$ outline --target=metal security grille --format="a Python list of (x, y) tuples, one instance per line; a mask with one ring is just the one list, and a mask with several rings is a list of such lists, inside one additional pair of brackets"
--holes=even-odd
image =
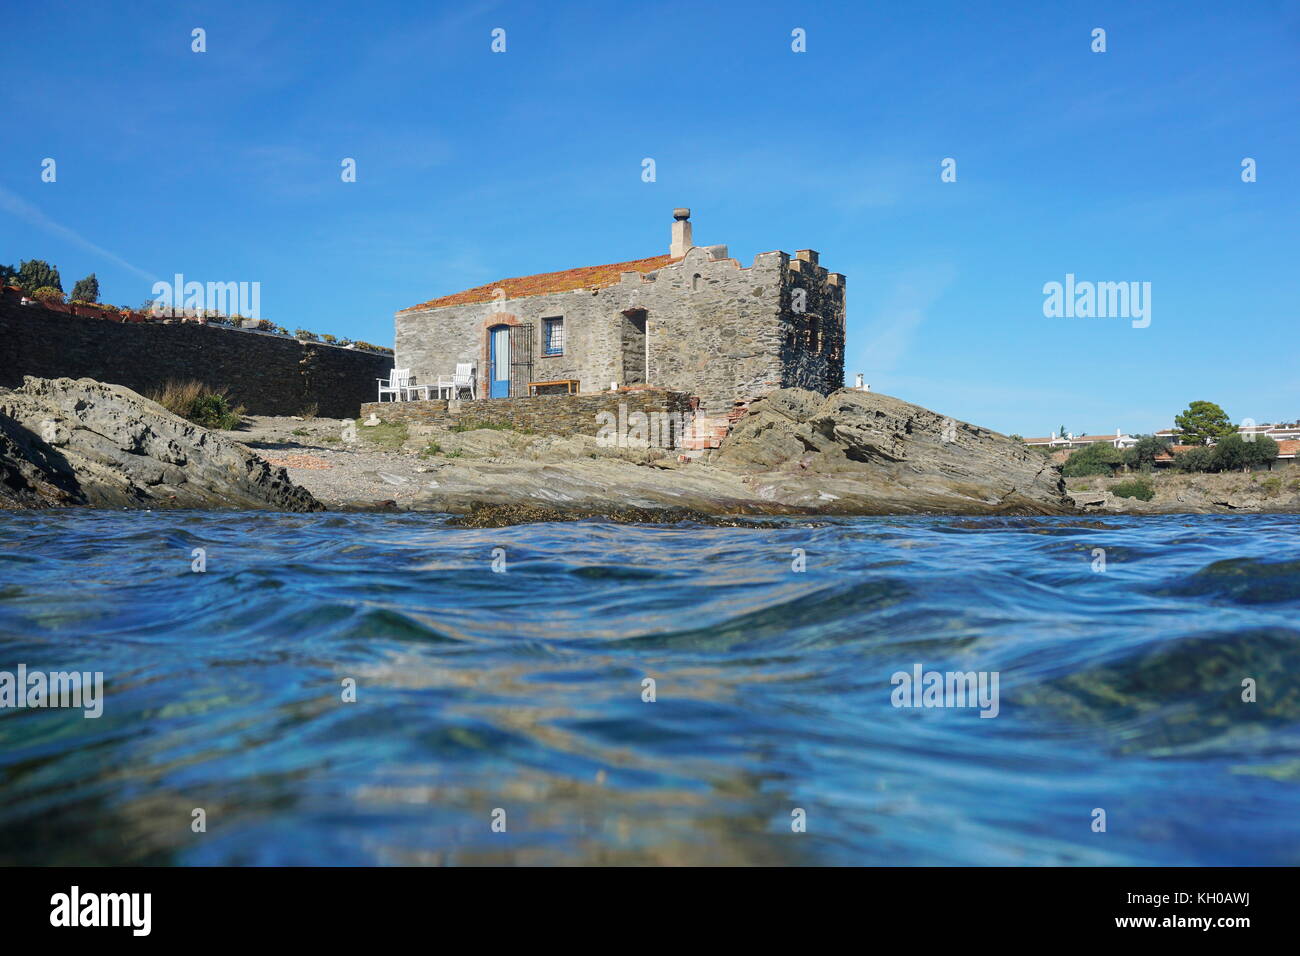
[(564, 352), (564, 331), (563, 318), (544, 318), (544, 351), (546, 355), (558, 355)]
[(533, 380), (533, 360), (534, 326), (530, 324), (515, 325), (509, 328), (510, 358), (510, 396), (526, 396), (528, 392), (528, 383)]

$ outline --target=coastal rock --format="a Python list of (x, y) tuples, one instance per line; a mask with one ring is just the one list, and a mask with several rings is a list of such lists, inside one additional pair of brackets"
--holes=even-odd
[(898, 513), (936, 511), (971, 513), (1062, 513), (1071, 507), (1059, 469), (1009, 437), (880, 393), (843, 389), (824, 397), (797, 389), (780, 390), (756, 402), (709, 459), (711, 465), (746, 475), (764, 498), (846, 513)]
[[(741, 515), (960, 513), (965, 514), (1055, 514), (1070, 511), (1059, 469), (1012, 439), (884, 395), (843, 390), (829, 396), (798, 389), (783, 389), (755, 402), (718, 449), (687, 466), (661, 450), (612, 450), (596, 447), (594, 439), (538, 440), (483, 431), (456, 435), (458, 457), (440, 467), (410, 508), (463, 513), (481, 505), (527, 505), (572, 512), (608, 514), (620, 508), (674, 510)], [(491, 449), (490, 458), (473, 455)]]
[(283, 468), (275, 468), (244, 446), (176, 416), (126, 387), (88, 380), (26, 378), (21, 389), (0, 389), (0, 506), (12, 508), (56, 505), (107, 507), (261, 509), (292, 511), (323, 511), (323, 506), (308, 492), (292, 483)]

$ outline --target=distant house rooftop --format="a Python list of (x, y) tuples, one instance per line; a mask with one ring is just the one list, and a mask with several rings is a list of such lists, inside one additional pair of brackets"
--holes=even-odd
[(617, 285), (624, 272), (650, 273), (671, 263), (675, 257), (666, 254), (649, 258), (504, 279), (460, 292), (430, 300), (400, 311), (407, 312), (490, 301), (497, 297), (496, 292), (500, 288), (508, 299), (585, 289), (604, 288)]
[(1047, 437), (1023, 438), (1024, 444), (1033, 446), (1040, 445), (1059, 446), (1068, 448), (1079, 445), (1084, 445), (1102, 442), (1106, 442), (1118, 447), (1127, 447), (1135, 443), (1136, 439), (1117, 429), (1114, 434), (1098, 435), (1054, 435)]

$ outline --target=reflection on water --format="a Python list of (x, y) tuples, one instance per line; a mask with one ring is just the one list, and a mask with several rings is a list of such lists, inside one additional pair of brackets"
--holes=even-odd
[[(0, 516), (0, 667), (104, 672), (104, 717), (91, 721), (70, 710), (0, 709), (0, 861), (7, 863), (286, 864), (801, 864), (1300, 863), (1300, 520), (1287, 516), (1036, 519), (873, 518), (791, 523), (776, 529), (655, 528), (585, 522), (484, 531), (447, 528), (432, 516), (61, 512)], [(967, 709), (894, 709), (891, 674), (923, 668), (1000, 673), (1001, 713), (990, 721)], [(191, 572), (191, 550), (207, 549), (207, 573)], [(1093, 808), (1107, 810), (1107, 833), (1091, 832)], [(791, 832), (793, 809), (807, 812), (807, 833)], [(1258, 702), (1242, 703), (1242, 679), (1256, 682)], [(191, 832), (193, 809), (206, 811), (207, 832)], [(506, 573), (491, 572), (496, 547), (506, 549)], [(807, 571), (791, 571), (794, 548), (806, 550)], [(1094, 548), (1106, 549), (1106, 572), (1094, 573)], [(490, 829), (496, 809), (505, 810), (506, 832)], [(645, 678), (654, 678), (655, 702), (642, 700)], [(355, 680), (356, 702), (343, 702), (346, 680)]]

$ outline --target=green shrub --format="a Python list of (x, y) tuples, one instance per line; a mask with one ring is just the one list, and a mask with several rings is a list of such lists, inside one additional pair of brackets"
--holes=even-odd
[(1196, 473), (1210, 472), (1218, 470), (1213, 447), (1207, 446), (1196, 446), (1174, 456), (1174, 467), (1181, 472)]
[(1138, 436), (1134, 445), (1122, 452), (1124, 464), (1129, 468), (1146, 472), (1154, 470), (1157, 457), (1166, 452), (1170, 442), (1152, 435)]
[(1062, 467), (1062, 474), (1066, 477), (1083, 477), (1099, 475), (1111, 475), (1123, 461), (1123, 454), (1112, 445), (1106, 442), (1096, 442), (1072, 453)]
[(229, 430), (238, 427), (242, 419), (242, 408), (233, 410), (224, 394), (216, 393), (209, 393), (198, 398), (191, 407), (190, 414), (184, 417), (193, 422), (207, 428)]
[(244, 407), (232, 408), (224, 392), (214, 391), (199, 381), (168, 381), (161, 391), (148, 396), (174, 414), (191, 422), (207, 428), (230, 430), (236, 428), (241, 423)]
[(64, 300), (64, 294), (58, 289), (48, 286), (42, 286), (31, 293), (30, 297), (42, 302), (55, 302), (62, 303)]
[(1150, 480), (1143, 477), (1139, 477), (1120, 482), (1111, 489), (1115, 497), (1128, 498), (1134, 498), (1144, 501), (1149, 501), (1155, 496), (1155, 490)]

